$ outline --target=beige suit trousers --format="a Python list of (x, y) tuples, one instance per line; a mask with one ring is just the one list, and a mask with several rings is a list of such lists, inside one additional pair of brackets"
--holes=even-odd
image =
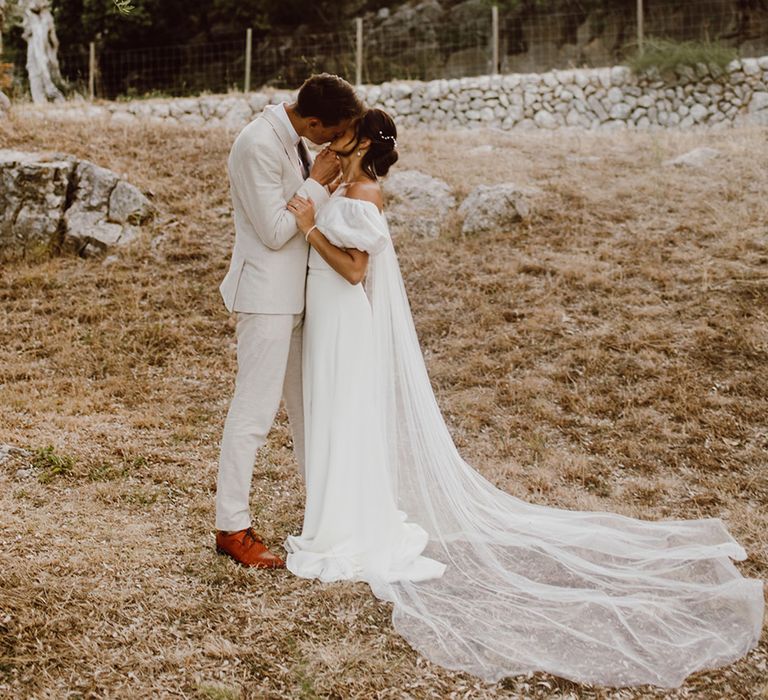
[(256, 453), (265, 443), (279, 407), (281, 396), (285, 399), (294, 443), (294, 452), (303, 474), (304, 468), (304, 436), (302, 382), (302, 348), (303, 314), (293, 315), (237, 313), (237, 355), (238, 367), (235, 390), (225, 423), (221, 448), (216, 499), (216, 529), (234, 531), (250, 527), (249, 495)]

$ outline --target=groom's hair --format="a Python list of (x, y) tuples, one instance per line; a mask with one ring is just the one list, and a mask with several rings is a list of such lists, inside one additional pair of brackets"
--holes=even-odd
[(314, 117), (320, 120), (324, 126), (333, 126), (346, 119), (354, 119), (360, 117), (365, 109), (352, 86), (346, 81), (338, 76), (325, 73), (313, 75), (305, 81), (299, 89), (296, 110), (301, 117), (307, 118)]

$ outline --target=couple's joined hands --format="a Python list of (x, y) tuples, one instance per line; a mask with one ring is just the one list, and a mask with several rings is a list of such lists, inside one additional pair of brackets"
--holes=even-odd
[[(341, 165), (337, 154), (325, 147), (317, 156), (310, 171), (310, 177), (322, 185), (335, 189), (341, 178)], [(287, 209), (294, 215), (299, 229), (305, 234), (314, 225), (315, 213), (314, 204), (312, 200), (296, 194), (287, 204)]]

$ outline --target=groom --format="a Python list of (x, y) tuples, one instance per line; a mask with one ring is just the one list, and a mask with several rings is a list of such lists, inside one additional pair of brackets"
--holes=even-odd
[(289, 416), (296, 458), (304, 471), (303, 405), (301, 367), (303, 317), (308, 247), (286, 205), (296, 193), (313, 200), (318, 207), (329, 198), (328, 186), (341, 172), (336, 155), (326, 149), (312, 162), (303, 138), (320, 145), (336, 138), (364, 110), (351, 85), (337, 76), (323, 74), (310, 77), (300, 88), (296, 102), (269, 107), (241, 131), (231, 149), (228, 165), (236, 235), (230, 268), (220, 288), (227, 310), (237, 313), (237, 373), (235, 391), (224, 426), (216, 493), (216, 549), (246, 566), (265, 568), (284, 568), (284, 560), (270, 552), (250, 525), (249, 494), (256, 453), (266, 440), (283, 396)]

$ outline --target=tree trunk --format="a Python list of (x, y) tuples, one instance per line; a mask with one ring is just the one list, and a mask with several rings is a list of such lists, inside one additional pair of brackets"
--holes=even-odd
[(35, 103), (43, 103), (51, 101), (63, 101), (64, 97), (58, 86), (63, 83), (60, 72), (57, 55), (59, 45), (50, 8), (49, 0), (22, 0), (20, 4), (22, 13), (23, 36), (27, 43), (27, 70), (32, 98)]
[[(6, 0), (0, 0), (0, 62), (2, 59), (3, 46), (2, 37), (2, 33), (5, 27), (6, 5)], [(2, 117), (8, 110), (10, 106), (10, 102), (2, 90), (2, 86), (0, 86), (0, 117)]]

